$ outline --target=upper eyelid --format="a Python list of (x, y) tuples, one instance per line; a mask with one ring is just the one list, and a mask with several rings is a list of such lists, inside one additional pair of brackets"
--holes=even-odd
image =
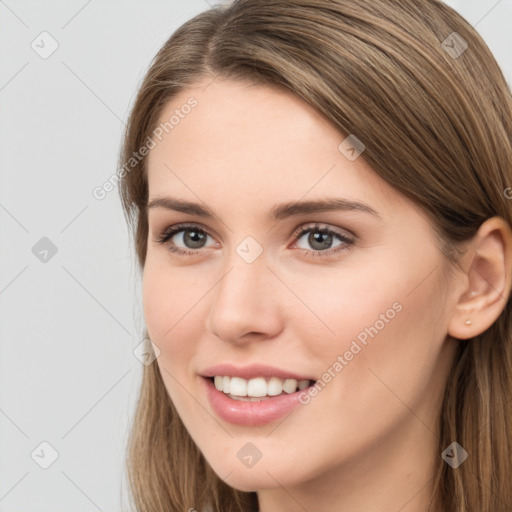
[(298, 236), (304, 232), (316, 230), (319, 231), (326, 231), (331, 232), (340, 236), (352, 239), (356, 239), (356, 235), (349, 230), (345, 228), (333, 227), (328, 224), (322, 225), (322, 223), (316, 222), (312, 224), (307, 223), (301, 225), (293, 231), (292, 236)]
[(167, 226), (162, 230), (156, 232), (156, 238), (162, 238), (168, 233), (172, 232), (172, 236), (174, 236), (180, 232), (190, 230), (195, 228), (213, 238), (213, 236), (208, 228), (204, 227), (200, 224), (196, 223), (189, 223), (185, 222), (183, 223), (179, 223)]

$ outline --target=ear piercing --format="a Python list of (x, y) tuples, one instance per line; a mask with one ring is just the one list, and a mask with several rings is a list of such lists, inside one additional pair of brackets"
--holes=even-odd
[[(472, 323), (470, 319), (468, 319), (465, 321), (465, 325), (467, 326), (470, 326)], [(476, 290), (472, 290), (470, 293), (470, 296), (474, 296), (477, 295), (477, 291)]]

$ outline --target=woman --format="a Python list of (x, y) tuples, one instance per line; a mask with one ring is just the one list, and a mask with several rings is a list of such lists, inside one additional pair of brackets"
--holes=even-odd
[(135, 100), (123, 146), (121, 194), (142, 272), (145, 325), (157, 359), (145, 368), (127, 463), (136, 511), (302, 511), (503, 512), (512, 510), (511, 459), (512, 328), (511, 324), (512, 210), (509, 193), (512, 182), (512, 103), (510, 91), (494, 58), (473, 28), (448, 6), (433, 0), (296, 0), (287, 2), (240, 0), (227, 7), (215, 7), (182, 25), (158, 52)]

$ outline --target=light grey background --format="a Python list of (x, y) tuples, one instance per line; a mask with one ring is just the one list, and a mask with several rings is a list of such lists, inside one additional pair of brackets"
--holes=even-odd
[[(116, 189), (99, 201), (91, 193), (115, 172), (122, 131), (136, 90), (154, 54), (180, 24), (210, 6), (205, 0), (129, 1), (0, 1), (0, 493), (0, 512), (111, 511), (127, 510), (126, 483), (123, 464), (126, 435), (143, 367), (132, 351), (142, 340), (143, 324), (139, 277)], [(482, 34), (512, 84), (511, 32), (512, 0), (454, 0), (446, 3), (456, 8)], [(59, 47), (46, 59), (39, 55), (50, 50), (54, 39)], [(44, 236), (58, 249), (54, 256), (48, 249)], [(59, 456), (46, 470), (39, 467), (52, 461), (53, 449)]]

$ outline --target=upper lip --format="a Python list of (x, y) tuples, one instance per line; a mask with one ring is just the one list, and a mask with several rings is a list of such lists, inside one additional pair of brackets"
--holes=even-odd
[(286, 379), (305, 380), (316, 380), (312, 377), (307, 375), (302, 375), (279, 368), (262, 364), (254, 364), (243, 366), (236, 366), (232, 364), (226, 363), (212, 366), (205, 369), (200, 373), (203, 377), (226, 376), (243, 378), (247, 380), (258, 377), (277, 377), (286, 380)]

